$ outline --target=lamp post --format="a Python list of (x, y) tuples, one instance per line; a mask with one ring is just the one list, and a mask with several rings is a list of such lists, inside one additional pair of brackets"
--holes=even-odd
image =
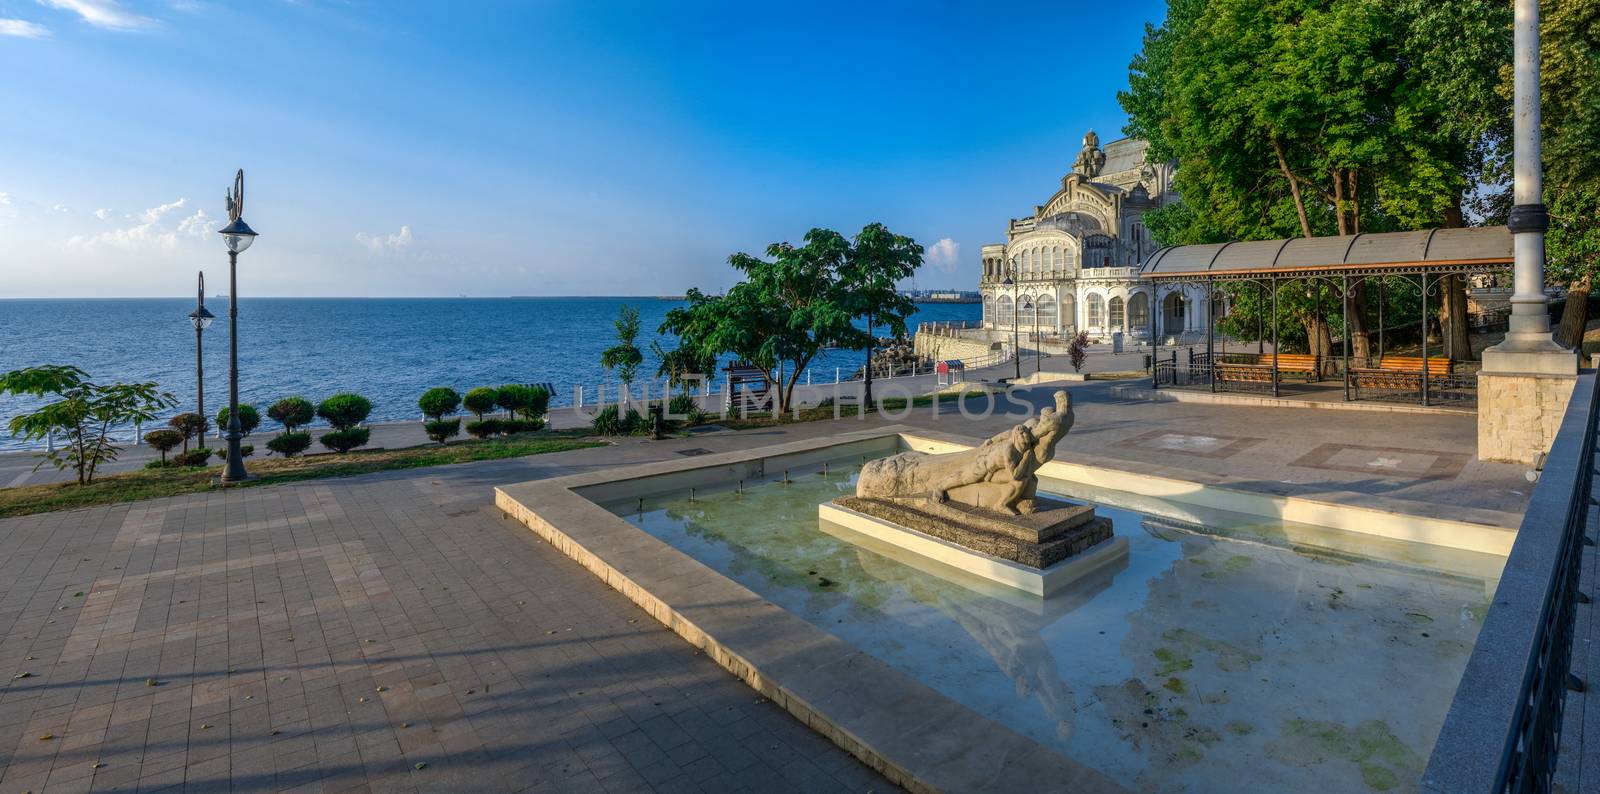
[(248, 249), (257, 235), (242, 219), (243, 201), (243, 173), (241, 168), (237, 173), (234, 185), (226, 200), (230, 223), (220, 230), (229, 253), (230, 265), (229, 313), (230, 349), (229, 398), (229, 419), (227, 433), (227, 451), (226, 468), (221, 478), (223, 483), (241, 482), (251, 478), (244, 466), (240, 450), (242, 433), (239, 416), (238, 384), (237, 305), (237, 284), (236, 267), (238, 254)]
[(1020, 367), (1020, 349), (1018, 329), (1020, 325), (1017, 314), (1018, 309), (1017, 302), (1019, 286), (1012, 276), (1015, 261), (1013, 257), (1011, 267), (1007, 269), (1005, 278), (1001, 283), (1002, 287), (1011, 287), (1013, 302), (1013, 351), (1015, 367), (1015, 380), (1020, 380), (1021, 376)]
[[(204, 276), (202, 271), (198, 276), (197, 308), (187, 316), (195, 331), (196, 353), (195, 363), (196, 369), (197, 403), (196, 413), (204, 420), (206, 416), (204, 402), (203, 347), (202, 332), (211, 325), (216, 317), (204, 307)], [(201, 433), (203, 445), (204, 430)]]

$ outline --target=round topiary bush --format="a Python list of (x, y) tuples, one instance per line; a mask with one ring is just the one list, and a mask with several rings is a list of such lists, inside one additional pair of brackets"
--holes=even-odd
[[(261, 418), (255, 407), (248, 404), (240, 403), (239, 408), (239, 419), (241, 432), (246, 435), (254, 431), (260, 424)], [(229, 426), (230, 417), (228, 408), (223, 407), (216, 416), (217, 427), (225, 429)]]
[(503, 432), (503, 421), (496, 419), (488, 419), (466, 423), (466, 431), (478, 439), (484, 439)]
[(544, 427), (545, 423), (543, 419), (515, 419), (503, 421), (501, 426), (503, 431), (507, 434), (521, 433), (538, 431)]
[(461, 427), (461, 419), (457, 417), (446, 420), (433, 420), (425, 423), (425, 431), (429, 438), (444, 444), (446, 440), (459, 434)]
[[(241, 458), (246, 458), (252, 456), (254, 449), (253, 445), (241, 445), (240, 450)], [(223, 447), (215, 450), (215, 456), (220, 460), (226, 461), (227, 457), (227, 448)], [(241, 418), (243, 415), (243, 410), (241, 405)]]
[(183, 467), (206, 466), (213, 451), (205, 447), (197, 447), (192, 450), (186, 451), (174, 456), (173, 460), (176, 465)]
[(312, 442), (311, 433), (303, 432), (288, 432), (272, 438), (267, 442), (267, 446), (270, 451), (278, 453), (286, 457), (293, 457), (302, 453), (309, 448)]
[(144, 441), (161, 454), (161, 463), (165, 464), (167, 453), (184, 442), (184, 435), (176, 429), (161, 429), (148, 432), (143, 437)]
[(527, 408), (531, 405), (535, 397), (531, 388), (520, 384), (507, 384), (498, 388), (497, 404), (508, 412), (508, 419), (515, 419)]
[(323, 435), (319, 438), (320, 443), (329, 449), (342, 454), (356, 448), (367, 444), (370, 436), (370, 428), (350, 428), (330, 432)]
[(168, 424), (183, 435), (183, 447), (186, 453), (189, 449), (189, 439), (194, 438), (203, 438), (208, 426), (206, 419), (198, 413), (187, 412), (176, 415), (169, 420)]
[(436, 387), (426, 391), (419, 399), (418, 404), (424, 416), (436, 421), (442, 420), (445, 415), (454, 413), (461, 404), (463, 398), (455, 391), (447, 387)]
[(298, 396), (292, 396), (279, 400), (268, 409), (268, 416), (283, 425), (285, 433), (293, 433), (298, 428), (309, 424), (315, 416), (315, 407), (310, 401)]
[(340, 393), (323, 400), (317, 407), (317, 415), (330, 423), (336, 430), (347, 431), (366, 420), (372, 409), (371, 402), (360, 395), (352, 393)]
[(499, 394), (497, 389), (490, 387), (479, 387), (471, 390), (465, 395), (464, 402), (465, 407), (476, 415), (481, 422), (485, 413), (493, 411), (498, 403)]

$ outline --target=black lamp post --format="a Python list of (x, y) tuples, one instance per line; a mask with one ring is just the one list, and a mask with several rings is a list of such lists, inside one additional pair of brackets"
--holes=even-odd
[(196, 356), (197, 413), (204, 420), (206, 416), (204, 400), (203, 349), (202, 332), (211, 325), (216, 317), (204, 307), (204, 276), (202, 271), (198, 277), (197, 308), (187, 316), (195, 330)]
[(221, 479), (223, 483), (241, 482), (251, 478), (244, 466), (240, 448), (242, 433), (239, 416), (238, 386), (237, 305), (237, 284), (236, 267), (238, 254), (249, 248), (257, 235), (242, 219), (243, 199), (243, 169), (237, 172), (234, 186), (227, 198), (227, 208), (231, 222), (221, 230), (230, 258), (229, 325), (230, 336), (229, 419), (226, 436), (227, 442), (226, 467)]
[(1015, 380), (1020, 380), (1021, 376), (1020, 365), (1020, 347), (1018, 330), (1020, 325), (1018, 299), (1019, 288), (1012, 276), (1012, 268), (1008, 268), (1004, 279), (1000, 286), (1011, 288), (1013, 300), (1013, 350), (1015, 366)]

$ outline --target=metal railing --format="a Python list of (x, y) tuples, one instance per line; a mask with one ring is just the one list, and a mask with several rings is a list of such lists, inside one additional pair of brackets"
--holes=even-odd
[(1595, 372), (1583, 372), (1580, 376), (1505, 565), (1501, 578), (1422, 778), (1422, 790), (1435, 794), (1549, 792), (1552, 787), (1567, 687), (1583, 685), (1570, 676), (1576, 604), (1583, 596), (1578, 589), (1594, 467), (1597, 397)]

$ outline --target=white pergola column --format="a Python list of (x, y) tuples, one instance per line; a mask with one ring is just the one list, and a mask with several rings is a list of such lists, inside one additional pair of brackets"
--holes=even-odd
[(1577, 353), (1558, 345), (1551, 337), (1548, 300), (1544, 290), (1544, 235), (1549, 223), (1543, 199), (1540, 111), (1540, 17), (1538, 0), (1514, 0), (1514, 205), (1507, 224), (1513, 236), (1514, 284), (1508, 333), (1501, 343), (1485, 350), (1478, 382), (1478, 456), (1483, 459), (1531, 463), (1550, 448), (1574, 386), (1578, 367)]

